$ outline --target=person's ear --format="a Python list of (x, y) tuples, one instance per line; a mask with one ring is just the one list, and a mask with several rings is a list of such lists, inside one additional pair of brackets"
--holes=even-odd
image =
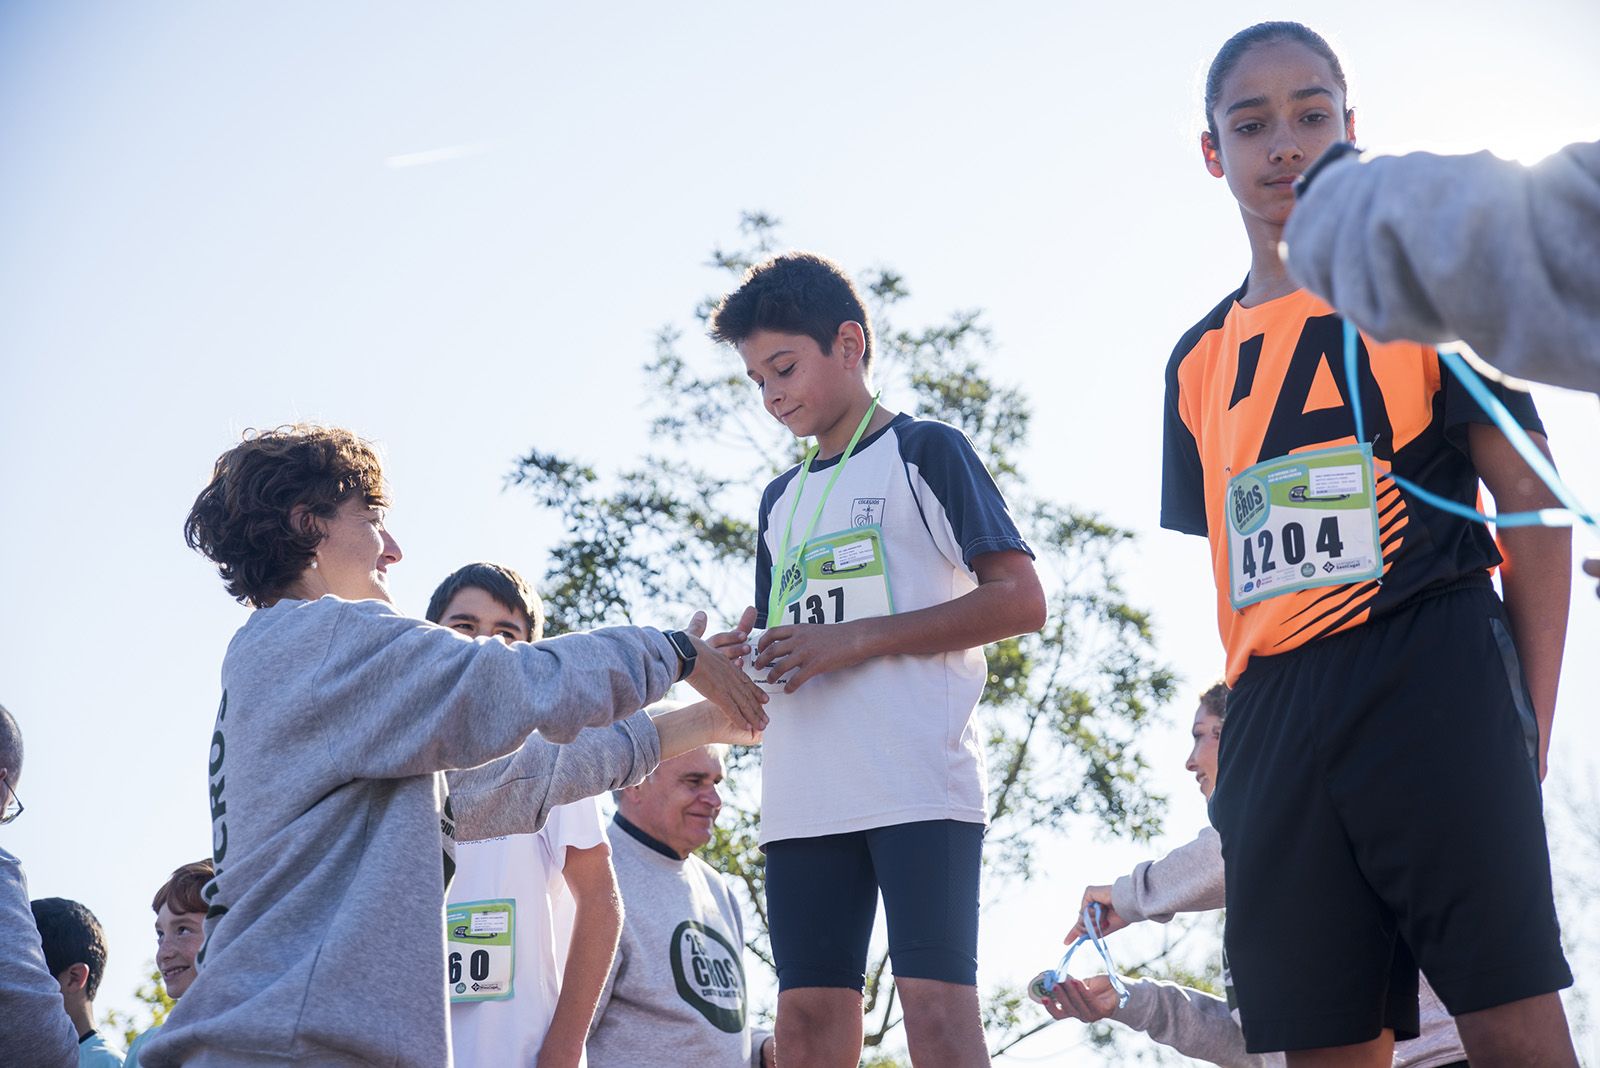
[(1205, 131), (1200, 134), (1200, 145), (1203, 159), (1206, 169), (1213, 177), (1220, 178), (1224, 177), (1224, 172), (1220, 157), (1220, 152), (1210, 131)]
[(840, 356), (845, 367), (853, 369), (860, 361), (865, 354), (866, 342), (863, 324), (851, 320), (840, 324), (834, 340), (834, 351)]
[(82, 963), (75, 963), (66, 969), (57, 977), (63, 993), (80, 991), (86, 989), (90, 974), (88, 966)]
[(1345, 112), (1346, 140), (1353, 144), (1356, 142), (1356, 126), (1355, 122), (1356, 112), (1354, 108), (1347, 108)]
[(296, 504), (291, 507), (289, 515), (289, 524), (292, 531), (298, 535), (320, 535), (324, 532), (319, 519), (313, 514), (308, 506), (304, 504)]

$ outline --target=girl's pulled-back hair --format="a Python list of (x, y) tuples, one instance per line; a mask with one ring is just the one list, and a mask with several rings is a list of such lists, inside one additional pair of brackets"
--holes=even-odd
[(158, 890), (152, 902), (152, 910), (158, 914), (164, 905), (175, 914), (207, 912), (208, 908), (202, 892), (204, 887), (215, 875), (212, 860), (206, 859), (183, 865), (174, 871), (167, 882)]
[[(1225, 42), (1211, 63), (1205, 80), (1204, 103), (1206, 127), (1214, 139), (1218, 134), (1214, 116), (1222, 83), (1248, 51), (1256, 46), (1284, 41), (1299, 43), (1326, 60), (1329, 65), (1342, 98), (1348, 105), (1348, 89), (1341, 63), (1331, 47), (1323, 37), (1301, 23), (1290, 21), (1267, 21), (1258, 23), (1236, 33)], [(1346, 116), (1350, 113), (1347, 105)]]
[(198, 496), (184, 525), (185, 542), (215, 563), (230, 595), (257, 608), (275, 602), (308, 566), (323, 535), (313, 528), (298, 529), (291, 521), (291, 509), (302, 504), (313, 517), (331, 518), (344, 500), (359, 496), (370, 506), (383, 507), (388, 503), (380, 462), (374, 447), (347, 429), (297, 424), (266, 431), (247, 431), (243, 441), (217, 459), (211, 481)]

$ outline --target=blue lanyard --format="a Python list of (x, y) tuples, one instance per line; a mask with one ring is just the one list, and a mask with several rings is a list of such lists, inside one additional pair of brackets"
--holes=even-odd
[[(1498, 527), (1543, 526), (1559, 527), (1581, 525), (1600, 539), (1600, 520), (1583, 506), (1517, 421), (1458, 352), (1437, 349), (1440, 361), (1462, 384), (1564, 507), (1490, 516), (1473, 508), (1434, 493), (1390, 471), (1380, 473), (1409, 494), (1434, 507), (1469, 520)], [(1344, 367), (1358, 442), (1365, 442), (1363, 411), (1357, 371), (1359, 334), (1355, 326), (1347, 318), (1344, 322)]]
[(1083, 916), (1085, 933), (1070, 945), (1056, 968), (1045, 972), (1041, 977), (1046, 991), (1062, 984), (1069, 976), (1069, 965), (1075, 950), (1086, 942), (1092, 942), (1105, 965), (1107, 977), (1118, 996), (1118, 1008), (1125, 1007), (1129, 999), (1129, 991), (1117, 973), (1116, 967), (1103, 940), (1099, 924), (1102, 908), (1098, 902), (1092, 902), (1085, 908)]

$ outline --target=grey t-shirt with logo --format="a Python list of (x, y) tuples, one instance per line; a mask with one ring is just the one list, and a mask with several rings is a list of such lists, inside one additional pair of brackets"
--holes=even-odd
[(618, 1068), (658, 1062), (665, 1051), (671, 1053), (673, 1061), (707, 1068), (760, 1067), (760, 1049), (769, 1032), (749, 1027), (742, 916), (738, 904), (719, 873), (693, 854), (684, 860), (622, 821), (611, 825), (608, 834), (625, 909), (620, 943), (598, 1005), (586, 1048), (589, 1068)]

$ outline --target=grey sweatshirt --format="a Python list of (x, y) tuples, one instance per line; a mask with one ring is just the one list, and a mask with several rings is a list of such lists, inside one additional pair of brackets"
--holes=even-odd
[[(1185, 1055), (1229, 1068), (1281, 1068), (1286, 1062), (1283, 1054), (1249, 1054), (1239, 1022), (1225, 999), (1173, 983), (1142, 979), (1128, 981), (1129, 1002), (1112, 1013), (1112, 1018)], [(1225, 870), (1218, 833), (1208, 825), (1191, 841), (1155, 861), (1142, 862), (1112, 885), (1113, 906), (1129, 923), (1145, 920), (1167, 923), (1178, 913), (1208, 911), (1223, 907), (1225, 895)], [(1420, 1037), (1396, 1044), (1393, 1068), (1432, 1068), (1466, 1059), (1454, 1022), (1424, 977), (1419, 976)]]
[(1427, 153), (1334, 162), (1316, 175), (1286, 227), (1287, 265), (1293, 277), (1379, 340), (1407, 339), (1430, 344), (1462, 339), (1490, 364), (1512, 376), (1600, 393), (1600, 142), (1571, 145), (1531, 169), (1487, 154), (1440, 156)]
[(0, 848), (0, 1064), (12, 1068), (74, 1068), (78, 1062), (78, 1038), (75, 1027), (67, 1015), (58, 982), (48, 970), (20, 862), (6, 850)]
[(693, 1065), (697, 1068), (760, 1068), (760, 1049), (770, 1032), (748, 1027), (742, 915), (722, 876), (695, 855), (681, 860), (669, 848), (618, 822), (609, 829), (608, 837), (625, 908), (623, 929), (611, 972), (602, 991), (587, 1044), (589, 1068), (625, 1068), (657, 1064)]
[[(602, 727), (662, 697), (677, 673), (678, 657), (662, 634), (622, 627), (510, 647), (492, 638), (467, 641), (448, 629), (397, 615), (386, 603), (325, 598), (312, 602), (287, 600), (254, 613), (230, 644), (222, 669), (223, 696), (210, 749), (210, 798), (216, 878), (205, 890), (211, 906), (196, 979), (159, 1033), (140, 1052), (145, 1068), (300, 1063), (436, 1068), (449, 1063), (442, 906), (453, 847), (444, 770), (472, 768), (513, 753), (535, 728), (553, 741), (572, 741), (584, 727)], [(497, 806), (467, 807), (470, 822), (492, 832)], [(494, 782), (517, 783), (512, 760), (494, 769)]]
[(516, 834), (535, 833), (543, 827), (554, 807), (638, 784), (660, 763), (660, 738), (648, 712), (641, 711), (607, 728), (588, 728), (569, 744), (554, 744), (535, 734), (514, 753), (474, 768), (447, 772), (450, 806), (455, 821), (454, 841), (474, 841)]

